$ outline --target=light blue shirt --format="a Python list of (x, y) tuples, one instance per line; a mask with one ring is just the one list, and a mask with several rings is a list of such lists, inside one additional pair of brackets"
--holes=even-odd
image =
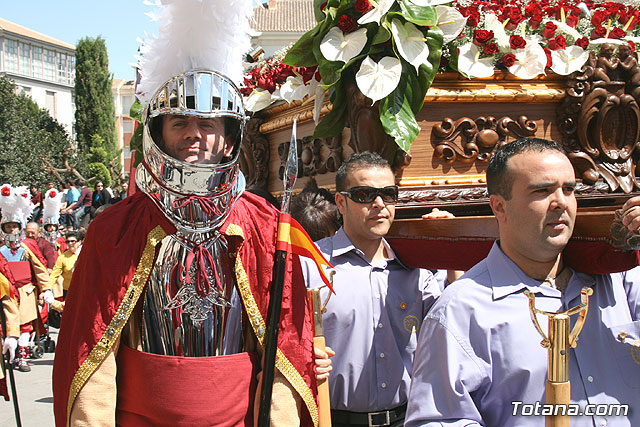
[[(334, 286), (336, 295), (332, 295), (323, 318), (324, 334), (327, 344), (337, 353), (332, 359), (333, 370), (330, 375), (329, 384), (332, 409), (360, 412), (370, 412), (394, 408), (407, 402), (414, 353), (421, 321), (440, 293), (442, 288), (429, 270), (408, 268), (397, 259), (387, 244), (388, 253), (393, 254), (390, 258), (371, 263), (365, 257), (362, 251), (356, 248), (341, 228), (334, 236), (318, 241), (317, 245), (330, 263), (335, 267)], [(302, 265), (308, 288), (322, 286), (315, 265), (301, 257)], [(321, 291), (322, 301), (326, 299), (328, 292), (326, 288)]]
[(65, 199), (68, 205), (75, 203), (79, 200), (80, 196), (80, 191), (75, 187), (71, 187), (71, 189), (67, 191), (65, 195)]
[[(543, 426), (543, 416), (512, 416), (514, 400), (528, 404), (545, 403), (545, 382), (547, 378), (548, 351), (540, 345), (541, 337), (533, 325), (529, 312), (527, 296), (523, 292), (526, 288), (536, 294), (536, 308), (557, 313), (580, 304), (580, 290), (585, 286), (593, 288), (585, 324), (577, 342), (577, 348), (570, 350), (571, 401), (580, 405), (583, 410), (586, 404), (629, 404), (628, 416), (571, 416), (571, 426), (640, 426), (640, 270), (636, 268), (627, 272), (607, 275), (590, 275), (574, 272), (564, 294), (527, 276), (495, 244), (487, 258), (472, 268), (460, 279), (445, 289), (442, 295), (425, 318), (419, 340), (405, 426)], [(546, 335), (548, 319), (540, 315), (538, 320)], [(627, 334), (624, 343), (620, 336), (621, 331)]]

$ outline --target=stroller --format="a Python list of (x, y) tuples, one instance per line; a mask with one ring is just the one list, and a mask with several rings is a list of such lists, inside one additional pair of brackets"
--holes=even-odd
[(39, 306), (40, 317), (35, 321), (34, 330), (31, 334), (28, 349), (30, 358), (35, 359), (42, 358), (45, 352), (54, 354), (56, 345), (55, 341), (49, 336), (49, 327), (59, 328), (61, 315), (59, 309), (60, 307), (55, 306), (59, 304), (52, 304), (50, 305), (45, 303), (41, 310)]

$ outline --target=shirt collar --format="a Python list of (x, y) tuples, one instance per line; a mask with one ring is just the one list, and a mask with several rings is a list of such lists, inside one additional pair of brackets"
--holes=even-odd
[[(340, 256), (352, 251), (357, 253), (364, 258), (362, 251), (355, 247), (354, 245), (346, 234), (343, 227), (341, 227), (332, 238), (333, 246), (331, 256), (336, 257)], [(386, 240), (382, 237), (382, 242), (389, 256), (385, 258), (384, 262), (396, 261), (401, 266), (406, 269), (410, 269), (406, 265), (402, 263)]]
[(541, 284), (540, 282), (526, 275), (500, 248), (498, 241), (496, 241), (486, 259), (487, 266), (491, 280), (494, 301), (511, 294), (517, 293), (527, 288), (529, 291), (549, 297), (562, 298), (562, 294), (559, 290), (555, 289), (550, 286)]

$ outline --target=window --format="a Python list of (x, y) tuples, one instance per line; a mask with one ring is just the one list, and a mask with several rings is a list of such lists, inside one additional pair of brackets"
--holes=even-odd
[(42, 54), (42, 47), (32, 46), (32, 77), (42, 78), (43, 71)]
[(55, 75), (56, 67), (55, 60), (56, 60), (54, 51), (47, 49), (43, 49), (43, 55), (44, 73), (43, 78), (51, 81), (55, 81)]
[(58, 74), (57, 79), (58, 81), (63, 83), (67, 83), (67, 55), (60, 53), (56, 54), (57, 58)]
[(31, 97), (31, 87), (23, 86), (17, 86), (17, 90), (18, 94), (23, 94), (27, 96)]
[(125, 119), (123, 121), (123, 132), (126, 133), (133, 133), (133, 120)]
[(30, 52), (30, 45), (26, 43), (20, 42), (19, 45), (19, 73), (25, 75), (31, 75)]
[(5, 71), (10, 72), (18, 72), (18, 42), (15, 40), (5, 39), (4, 47), (5, 59)]
[(133, 105), (134, 101), (134, 97), (132, 96), (124, 96), (121, 98), (122, 106), (122, 114), (126, 116), (130, 115), (131, 106)]
[(49, 115), (54, 118), (58, 118), (56, 116), (56, 93), (51, 91), (46, 91), (46, 93), (45, 108), (49, 111)]
[(69, 82), (70, 84), (74, 84), (75, 80), (75, 64), (76, 60), (75, 56), (70, 56), (69, 61)]

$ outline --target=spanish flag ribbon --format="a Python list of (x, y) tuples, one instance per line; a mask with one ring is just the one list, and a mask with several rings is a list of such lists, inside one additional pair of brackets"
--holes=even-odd
[(290, 214), (280, 213), (279, 219), (276, 249), (292, 253), (309, 258), (315, 262), (321, 277), (323, 281), (331, 291), (335, 294), (333, 288), (322, 267), (323, 265), (333, 269), (333, 266), (327, 261), (305, 230)]

